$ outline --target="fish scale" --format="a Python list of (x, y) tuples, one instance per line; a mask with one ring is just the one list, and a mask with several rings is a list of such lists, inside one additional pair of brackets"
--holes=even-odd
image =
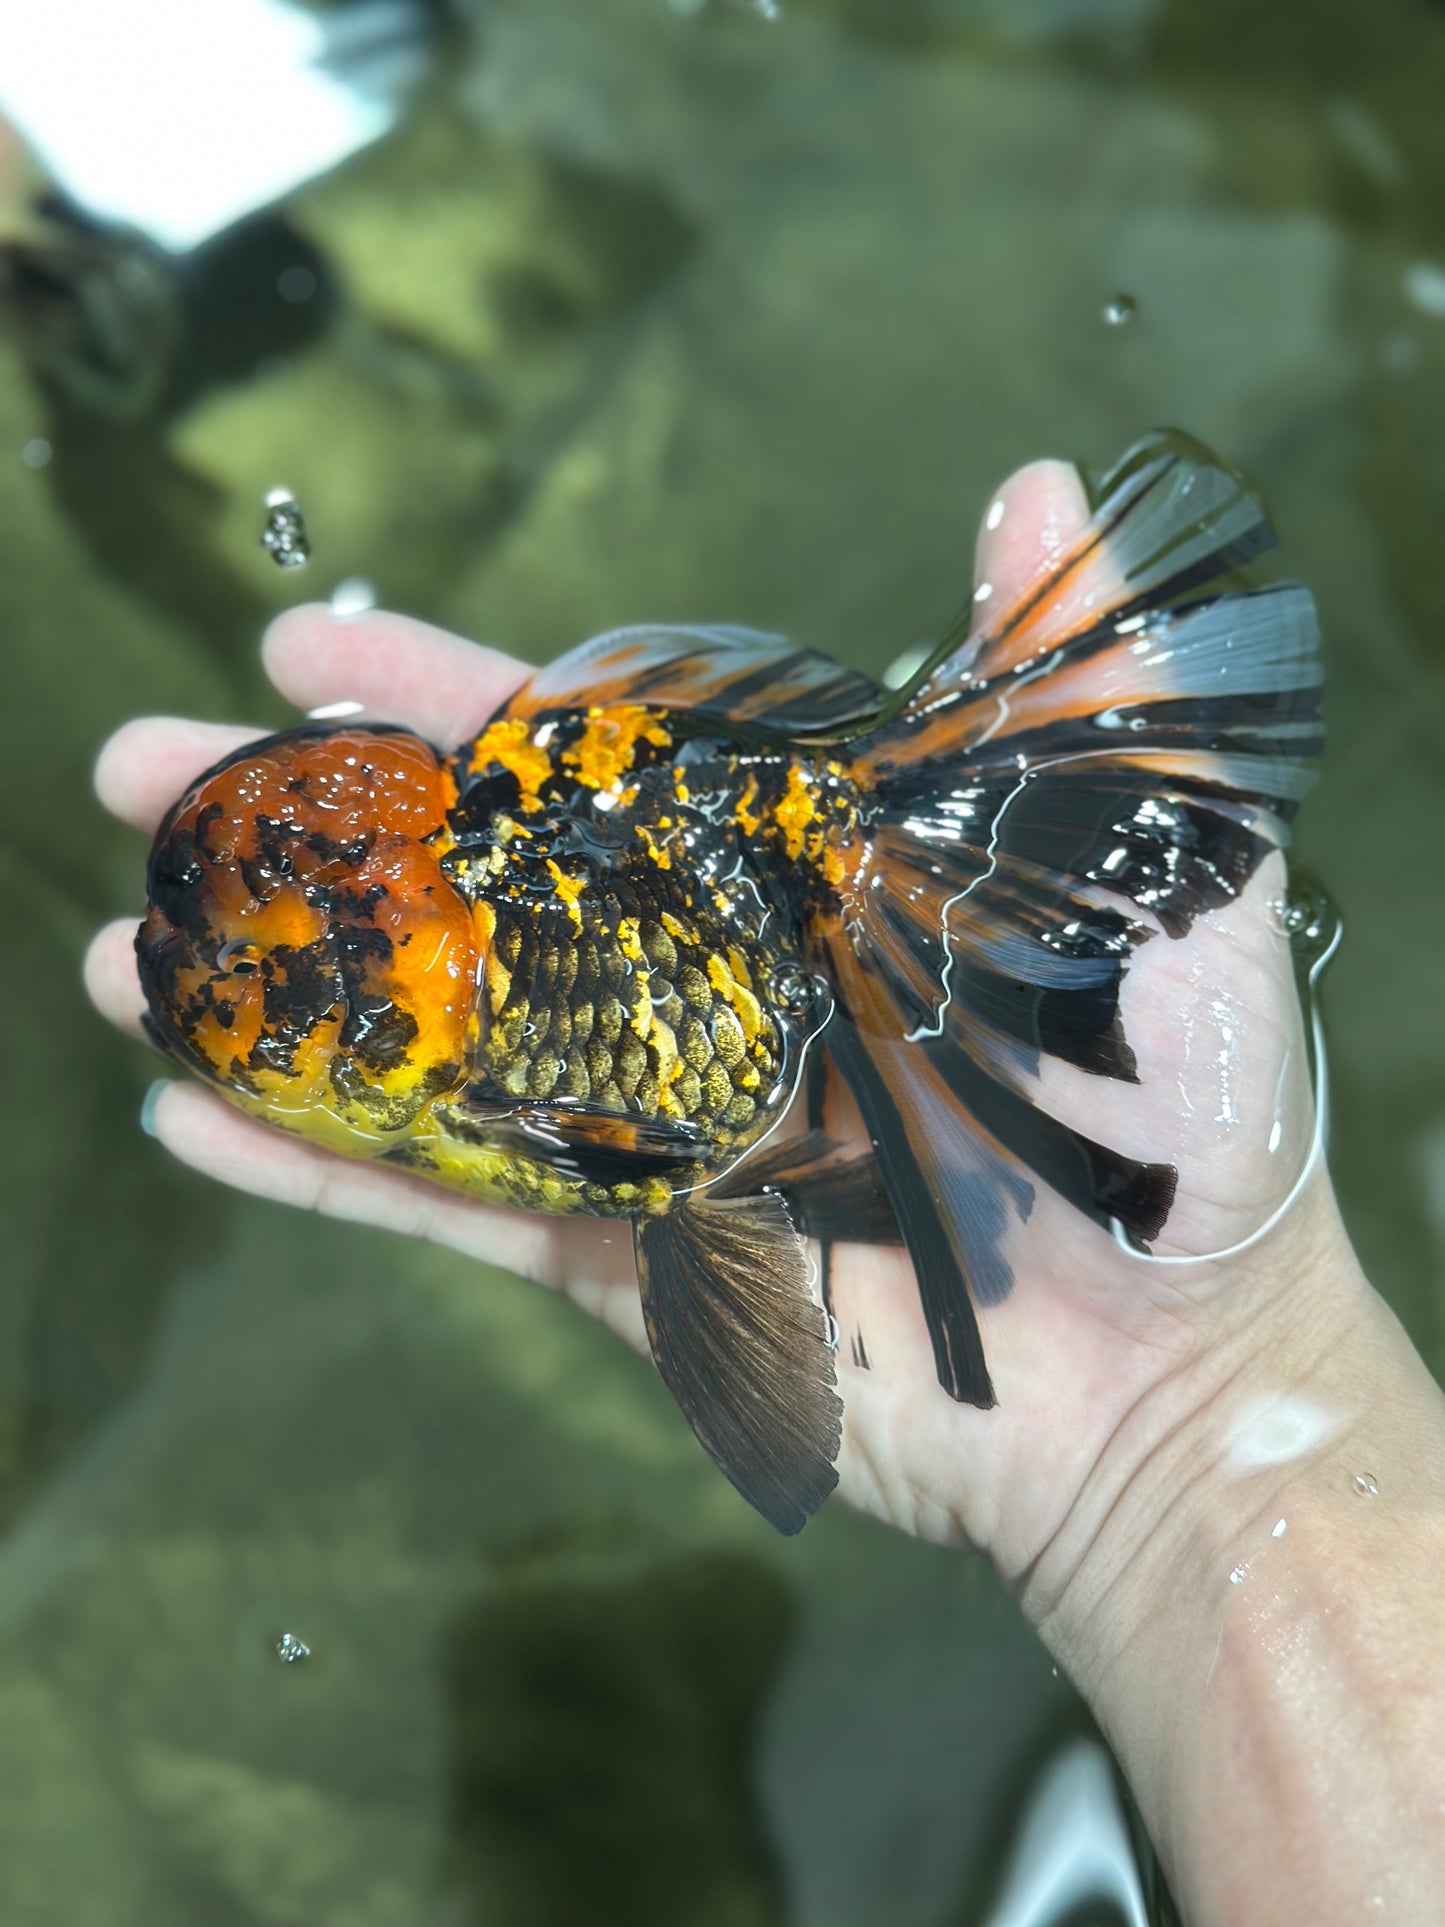
[[(719, 1126), (731, 1135), (746, 1131), (785, 1067), (786, 1047), (782, 1024), (762, 999), (752, 1039), (723, 988), (734, 979), (738, 932), (689, 912), (696, 935), (691, 941), (669, 935), (658, 917), (636, 919), (641, 963), (627, 956), (614, 914), (584, 907), (581, 931), (554, 905), (537, 904), (518, 913), (499, 908), (492, 942), (509, 970), (509, 985), (483, 1036), (476, 1059), (477, 1074), (499, 1095), (537, 1099), (561, 1097), (654, 1116), (664, 1114)], [(656, 906), (673, 916), (688, 905), (675, 888)], [(757, 958), (765, 970), (779, 961), (770, 949)]]

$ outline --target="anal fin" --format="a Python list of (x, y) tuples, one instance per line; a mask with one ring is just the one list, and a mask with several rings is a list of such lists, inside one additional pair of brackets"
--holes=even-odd
[(804, 1236), (822, 1241), (901, 1246), (905, 1242), (875, 1155), (837, 1158), (838, 1143), (819, 1128), (796, 1137), (775, 1142), (750, 1155), (709, 1188), (712, 1199), (738, 1197), (765, 1191), (778, 1193), (785, 1199), (796, 1227)]
[(783, 1534), (796, 1534), (836, 1485), (842, 1414), (826, 1315), (811, 1295), (808, 1247), (780, 1196), (762, 1194), (734, 1199), (693, 1201), (667, 1215), (635, 1221), (634, 1239), (645, 1324), (658, 1370), (705, 1449), (745, 1499)]

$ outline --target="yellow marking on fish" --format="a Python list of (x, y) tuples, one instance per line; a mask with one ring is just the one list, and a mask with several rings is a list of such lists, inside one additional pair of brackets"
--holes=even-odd
[(801, 765), (794, 763), (789, 766), (785, 793), (774, 809), (774, 820), (783, 833), (786, 855), (794, 861), (803, 853), (805, 827), (815, 820), (817, 813), (807, 774)]
[(731, 1007), (741, 1023), (746, 1041), (751, 1044), (757, 1040), (762, 1024), (762, 1010), (758, 1000), (747, 985), (739, 981), (728, 961), (716, 953), (711, 953), (707, 961), (707, 974), (714, 991)]
[(639, 738), (660, 749), (670, 746), (671, 737), (662, 725), (658, 713), (639, 705), (589, 708), (582, 736), (562, 753), (562, 762), (575, 771), (582, 784), (597, 790), (611, 790), (632, 767)]
[(541, 808), (538, 790), (554, 773), (551, 757), (532, 739), (531, 726), (525, 718), (504, 718), (492, 722), (475, 743), (470, 765), (474, 772), (482, 772), (492, 763), (498, 764), (516, 777), (521, 790), (520, 807), (526, 813), (534, 813)]
[(734, 808), (734, 817), (746, 836), (750, 837), (756, 834), (761, 822), (761, 816), (752, 812), (750, 807), (757, 797), (758, 785), (756, 773), (750, 769), (744, 791)]
[(653, 1005), (649, 989), (650, 971), (644, 967), (636, 971), (637, 999), (629, 1018), (629, 1025), (644, 1043), (648, 1041), (653, 1022)]
[(586, 887), (583, 879), (571, 876), (564, 872), (553, 859), (549, 858), (546, 866), (553, 879), (555, 893), (566, 906), (571, 921), (578, 930), (582, 929), (583, 921), (578, 905), (578, 900)]
[(846, 874), (844, 862), (837, 848), (831, 843), (823, 850), (822, 867), (825, 879), (835, 889), (842, 884)]
[(685, 804), (690, 801), (690, 791), (686, 783), (684, 767), (680, 764), (674, 766), (673, 772), (675, 796), (680, 803)]
[(749, 962), (745, 952), (735, 945), (729, 944), (727, 948), (727, 961), (733, 975), (742, 986), (748, 989), (752, 989), (752, 977)]
[(647, 966), (647, 958), (640, 940), (638, 920), (628, 917), (621, 917), (618, 922), (617, 931), (618, 944), (627, 960), (635, 965)]
[(659, 916), (663, 929), (675, 939), (691, 943), (694, 935), (693, 931), (669, 911), (663, 910)]
[(512, 984), (512, 974), (495, 951), (491, 949), (486, 956), (484, 968), (484, 977), (491, 1009), (494, 1016), (499, 1015), (507, 999)]
[(634, 832), (642, 842), (651, 860), (662, 870), (670, 870), (672, 866), (671, 854), (665, 842), (660, 844), (649, 827), (644, 825), (637, 825)]

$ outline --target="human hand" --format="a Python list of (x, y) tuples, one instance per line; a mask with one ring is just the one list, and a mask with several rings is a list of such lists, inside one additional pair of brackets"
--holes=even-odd
[[(1013, 1583), (1039, 1582), (1033, 1610), (1045, 1612), (1073, 1578), (1069, 1562), (1089, 1514), (1251, 1347), (1270, 1349), (1309, 1322), (1292, 1290), (1305, 1248), (1331, 1235), (1327, 1194), (1318, 1183), (1298, 1199), (1275, 1233), (1220, 1263), (1156, 1264), (1117, 1245), (1047, 1191), (1040, 1196), (1014, 1262), (1016, 1290), (981, 1319), (1000, 1405), (987, 1413), (953, 1402), (938, 1387), (909, 1262), (899, 1249), (840, 1246), (833, 1255), (832, 1298), (841, 1333), (837, 1367), (847, 1412), (840, 1475), (845, 1496), (907, 1530), (984, 1549)], [(1293, 1189), (1311, 1135), (1305, 1057), (1288, 944), (1274, 908), (1284, 888), (1282, 861), (1272, 857), (1237, 903), (1201, 918), (1180, 942), (1158, 937), (1134, 956), (1120, 1002), (1126, 1032), (1139, 1057), (1142, 1084), (1125, 1086), (1048, 1063), (1039, 1095), (1050, 1110), (1110, 1145), (1179, 1167), (1181, 1188), (1158, 1255), (1195, 1257), (1246, 1243)], [(157, 1137), (189, 1164), (262, 1195), (439, 1241), (481, 1258), (505, 1249), (513, 1268), (562, 1291), (646, 1351), (628, 1243), (597, 1220), (520, 1217), (467, 1201), (393, 1169), (343, 1160), (254, 1123), (199, 1086), (178, 1082), (164, 1088), (150, 1118)], [(406, 619), (378, 614), (340, 621), (323, 608), (302, 608), (279, 620), (265, 641), (266, 664), (279, 690), (305, 710), (350, 699), (447, 747), (471, 735), (528, 673), (515, 661)], [(1046, 462), (1020, 472), (1002, 491), (979, 542), (978, 573), (997, 606), (1028, 584), (1088, 518), (1082, 487), (1072, 469)], [(147, 833), (197, 773), (255, 732), (154, 718), (125, 727), (103, 753), (96, 781), (107, 806)], [(142, 1004), (133, 960), (134, 925), (123, 922), (98, 937), (87, 968), (93, 996), (112, 1020), (137, 1031)], [(846, 1096), (834, 1090), (828, 1127), (844, 1141), (859, 1136)], [(1051, 1547), (1066, 1555), (1046, 1571), (1040, 1562)]]

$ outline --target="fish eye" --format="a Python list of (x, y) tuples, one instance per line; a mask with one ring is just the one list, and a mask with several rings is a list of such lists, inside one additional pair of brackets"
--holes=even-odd
[(229, 971), (236, 975), (246, 975), (255, 973), (259, 967), (256, 957), (257, 946), (245, 938), (235, 938), (227, 941), (218, 951), (216, 958), (216, 969)]

